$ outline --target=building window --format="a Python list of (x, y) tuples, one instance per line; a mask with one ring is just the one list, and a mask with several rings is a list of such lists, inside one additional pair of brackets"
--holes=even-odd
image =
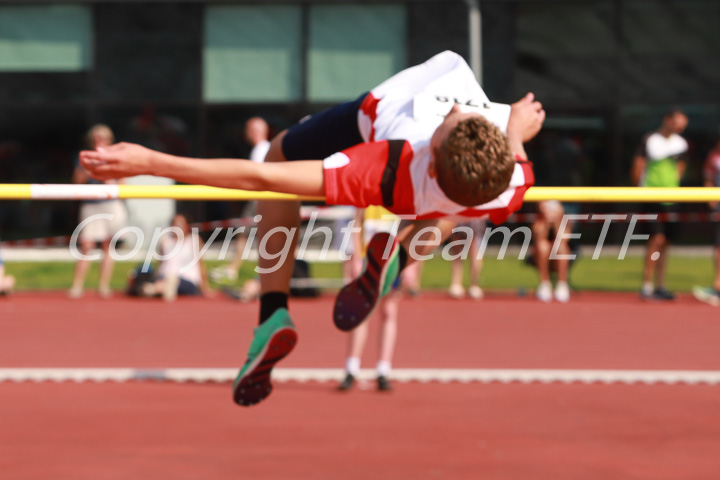
[(204, 99), (210, 102), (277, 102), (298, 100), (302, 98), (302, 16), (300, 6), (211, 6), (206, 9), (204, 56)]
[(699, 103), (716, 102), (719, 97), (717, 86), (720, 81), (720, 64), (717, 60), (720, 54), (720, 4), (713, 2), (683, 0), (662, 2), (625, 2), (620, 5), (622, 34), (625, 41), (621, 59), (621, 102), (644, 103)]
[(667, 57), (672, 55), (695, 56), (707, 54), (716, 55), (720, 50), (720, 37), (717, 32), (720, 27), (720, 5), (716, 2), (682, 0), (670, 2), (629, 2), (622, 4), (622, 34), (626, 42), (628, 53), (658, 55)]
[(512, 97), (518, 97), (531, 90), (545, 102), (605, 104), (612, 99), (612, 89), (607, 86), (614, 84), (617, 73), (612, 62), (617, 46), (614, 22), (614, 5), (609, 2), (588, 2), (580, 4), (539, 2), (524, 2), (517, 4), (515, 56), (516, 65), (515, 76), (515, 89)]
[(44, 5), (40, 6), (0, 6), (0, 72), (75, 72), (87, 70), (91, 67), (91, 38), (92, 26), (90, 7), (67, 5)]
[(101, 102), (140, 102), (145, 103), (198, 101), (200, 96), (202, 26), (203, 5), (188, 2), (98, 2), (94, 7), (96, 52), (96, 95)]
[(311, 101), (330, 101), (347, 100), (369, 90), (389, 77), (406, 67), (406, 16), (404, 5), (316, 5), (310, 7), (308, 70), (308, 96)]

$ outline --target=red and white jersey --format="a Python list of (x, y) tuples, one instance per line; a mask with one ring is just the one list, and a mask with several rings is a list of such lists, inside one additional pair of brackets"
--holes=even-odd
[(531, 164), (521, 158), (517, 163), (508, 189), (491, 202), (471, 208), (460, 205), (447, 198), (436, 181), (427, 173), (431, 160), (430, 141), (434, 132), (455, 103), (459, 104), (464, 111), (478, 111), (505, 132), (510, 112), (510, 106), (491, 103), (477, 82), (471, 69), (459, 55), (446, 51), (417, 66), (402, 71), (372, 90), (363, 101), (358, 114), (359, 128), (365, 142), (332, 155), (324, 160), (325, 191), (327, 203), (365, 207), (371, 205), (383, 206), (395, 214), (416, 215), (420, 219), (455, 215), (476, 217), (489, 215), (493, 222), (500, 223), (521, 206), (524, 193), (534, 182)]

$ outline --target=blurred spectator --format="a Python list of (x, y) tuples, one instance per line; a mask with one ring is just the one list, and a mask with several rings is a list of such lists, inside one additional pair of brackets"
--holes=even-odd
[[(666, 114), (658, 131), (649, 134), (644, 137), (636, 153), (631, 174), (633, 183), (641, 187), (679, 187), (681, 179), (685, 171), (688, 152), (688, 143), (681, 135), (687, 127), (688, 118), (682, 111), (675, 109)], [(676, 296), (665, 288), (665, 273), (668, 246), (677, 238), (678, 224), (663, 219), (647, 223), (651, 230), (646, 255), (643, 282), (640, 294), (644, 300), (673, 300)], [(664, 215), (678, 211), (676, 205), (667, 203), (650, 203), (645, 205), (645, 213)]]
[[(250, 155), (250, 160), (257, 163), (262, 163), (270, 147), (269, 134), (269, 127), (266, 121), (259, 117), (252, 117), (245, 123), (245, 137), (248, 142), (253, 147)], [(234, 282), (237, 279), (239, 270), (243, 262), (243, 253), (246, 247), (247, 241), (247, 235), (244, 233), (236, 237), (235, 248), (235, 254), (231, 262), (224, 266), (216, 268), (211, 271), (211, 278), (217, 282), (228, 281)], [(256, 202), (247, 202), (244, 210), (242, 216), (246, 218), (254, 217), (256, 208)]]
[(172, 226), (181, 229), (182, 235), (171, 238), (168, 234), (161, 239), (161, 249), (166, 259), (162, 260), (157, 271), (157, 276), (153, 282), (146, 283), (142, 288), (142, 295), (147, 297), (162, 296), (165, 301), (173, 301), (179, 296), (211, 296), (215, 293), (210, 289), (204, 264), (202, 259), (196, 259), (195, 254), (203, 249), (203, 243), (198, 234), (191, 230), (189, 223), (184, 215), (176, 214), (172, 221)]
[[(81, 223), (97, 215), (105, 215), (110, 214), (111, 218), (96, 218), (88, 222), (80, 232), (78, 250), (85, 256), (99, 242), (102, 246), (103, 253), (100, 268), (100, 274), (98, 294), (105, 299), (111, 296), (110, 284), (114, 262), (109, 252), (110, 241), (115, 234), (125, 226), (127, 219), (127, 214), (125, 206), (122, 200), (84, 200), (80, 205), (79, 219)], [(92, 150), (109, 146), (115, 142), (113, 132), (108, 126), (100, 124), (92, 127), (87, 133), (86, 142), (87, 148)], [(90, 265), (89, 260), (78, 259), (75, 268), (72, 287), (69, 292), (70, 298), (76, 299), (82, 296), (86, 278)], [(89, 177), (86, 171), (78, 164), (75, 169), (72, 180), (73, 184), (101, 184), (122, 183), (117, 180), (111, 180), (100, 182)]]
[[(570, 255), (570, 250), (567, 238), (557, 236), (560, 228), (564, 213), (563, 205), (559, 201), (551, 200), (538, 203), (538, 216), (532, 227), (534, 246), (534, 261), (538, 269), (540, 283), (536, 292), (537, 298), (543, 302), (550, 302), (553, 298), (553, 291), (550, 272), (554, 270), (557, 274), (557, 283), (555, 289), (554, 296), (557, 301), (564, 303), (568, 302), (570, 298), (570, 291), (568, 281), (569, 266), (570, 262), (567, 258), (551, 259), (553, 246), (556, 242), (560, 242), (556, 253), (562, 256)], [(567, 233), (573, 228), (569, 221), (565, 228)]]
[[(543, 302), (550, 302), (554, 299), (560, 302), (568, 302), (570, 298), (570, 289), (568, 284), (570, 261), (565, 259), (550, 258), (554, 244), (559, 241), (557, 254), (568, 254), (571, 249), (567, 238), (558, 239), (557, 235), (563, 218), (566, 213), (579, 213), (581, 206), (577, 203), (561, 203), (556, 200), (538, 203), (538, 218), (532, 226), (533, 240), (533, 255), (526, 258), (526, 262), (538, 268), (540, 282), (536, 291), (536, 297)], [(547, 130), (539, 135), (529, 154), (535, 166), (536, 186), (575, 187), (584, 185), (582, 171), (586, 161), (584, 150), (583, 137), (565, 129), (559, 130)], [(570, 233), (573, 226), (571, 221), (565, 225), (565, 234)], [(557, 275), (557, 282), (553, 290), (552, 273)]]
[(7, 295), (13, 292), (15, 284), (15, 278), (11, 275), (5, 275), (4, 261), (2, 256), (2, 252), (0, 250), (0, 295)]
[[(714, 219), (714, 245), (715, 277), (712, 287), (705, 288), (697, 287), (693, 288), (693, 293), (698, 300), (708, 303), (714, 306), (720, 306), (720, 222)], [(703, 169), (704, 183), (706, 187), (720, 187), (720, 137), (714, 147), (708, 154)], [(720, 209), (719, 202), (715, 201), (708, 204), (715, 215), (720, 215)]]
[[(466, 241), (467, 236), (470, 236), (470, 246), (467, 259), (470, 265), (470, 285), (467, 291), (467, 295), (471, 298), (477, 300), (483, 298), (483, 291), (479, 285), (483, 262), (482, 258), (478, 258), (478, 254), (481, 242), (486, 230), (486, 219), (475, 219), (468, 222), (458, 224), (456, 228), (461, 228), (463, 231), (454, 232), (449, 239), (450, 242), (461, 242)], [(464, 297), (466, 293), (463, 283), (463, 259), (459, 256), (451, 261), (452, 274), (451, 275), (451, 284), (447, 293), (453, 298), (459, 299)], [(458, 243), (454, 252), (452, 248), (449, 254), (454, 256), (459, 255), (462, 248), (462, 243)]]
[[(377, 390), (382, 391), (389, 391), (393, 389), (389, 379), (392, 367), (392, 360), (396, 343), (399, 302), (401, 295), (397, 290), (400, 278), (395, 283), (393, 291), (381, 299), (378, 305), (380, 320), (380, 352), (378, 361), (376, 365), (376, 374)], [(375, 234), (384, 231), (390, 231), (393, 225), (392, 214), (379, 207), (371, 207), (359, 211), (355, 222), (362, 222), (362, 234), (355, 234), (348, 253), (352, 259), (347, 261), (344, 272), (346, 282), (360, 275), (361, 271), (361, 263), (355, 259), (362, 257), (363, 245), (363, 239), (368, 241)], [(367, 341), (370, 317), (349, 333), (348, 346), (345, 370), (345, 377), (338, 387), (340, 391), (350, 390), (354, 385), (361, 368), (361, 358)], [(383, 219), (383, 214), (388, 217)]]
[(252, 117), (245, 123), (245, 135), (246, 139), (253, 148), (250, 154), (250, 160), (257, 163), (263, 163), (270, 146), (269, 137), (269, 127), (266, 121), (260, 117)]

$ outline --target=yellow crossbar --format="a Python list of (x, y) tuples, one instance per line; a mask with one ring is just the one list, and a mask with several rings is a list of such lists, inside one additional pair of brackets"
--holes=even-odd
[[(271, 192), (255, 192), (194, 185), (149, 186), (131, 185), (74, 185), (52, 184), (0, 184), (0, 200), (18, 200), (29, 199), (62, 200), (105, 199), (115, 198), (126, 199), (142, 198), (149, 199), (203, 200), (215, 201), (230, 200), (303, 200), (322, 201), (324, 197), (313, 197), (290, 195)], [(720, 188), (687, 187), (683, 188), (590, 187), (533, 187), (526, 193), (525, 202), (536, 202), (546, 200), (556, 200), (568, 202), (702, 202), (720, 201)]]

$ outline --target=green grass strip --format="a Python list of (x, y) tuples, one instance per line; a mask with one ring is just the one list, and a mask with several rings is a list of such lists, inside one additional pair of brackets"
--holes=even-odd
[[(640, 288), (643, 266), (643, 258), (631, 257), (622, 260), (607, 257), (596, 260), (582, 258), (571, 266), (570, 282), (576, 290), (636, 291)], [(16, 277), (18, 290), (60, 290), (69, 288), (72, 280), (74, 264), (65, 262), (6, 262), (6, 271)], [(481, 286), (489, 290), (533, 289), (539, 283), (536, 269), (516, 259), (489, 259), (484, 262)], [(711, 285), (713, 276), (712, 258), (671, 256), (668, 263), (666, 279), (668, 289), (679, 292), (688, 292), (696, 285)], [(437, 256), (424, 264), (422, 283), (424, 289), (446, 290), (450, 281), (450, 264)], [(312, 265), (313, 276), (319, 278), (340, 278), (342, 266), (338, 263), (317, 263)], [(128, 272), (137, 265), (129, 263), (116, 263), (111, 285), (115, 289), (123, 289), (127, 283)], [(241, 285), (245, 280), (254, 276), (255, 262), (245, 262), (235, 285)], [(93, 264), (86, 283), (86, 288), (91, 289), (98, 285), (98, 264)], [(208, 268), (216, 267), (221, 262), (207, 262)], [(466, 279), (468, 269), (466, 261)]]

